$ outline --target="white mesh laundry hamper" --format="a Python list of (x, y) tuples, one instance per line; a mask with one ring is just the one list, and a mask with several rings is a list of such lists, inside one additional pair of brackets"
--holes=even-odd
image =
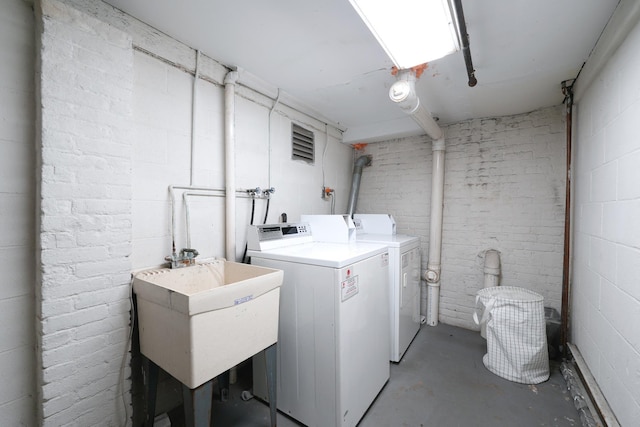
[[(476, 301), (476, 312), (473, 317), (477, 324), (486, 323), (487, 354), (483, 356), (483, 364), (494, 374), (511, 381), (528, 384), (536, 384), (546, 381), (549, 377), (549, 365), (543, 297), (535, 292), (523, 288), (504, 286), (498, 286), (481, 289), (477, 294)], [(484, 306), (483, 319), (478, 319), (478, 305)]]

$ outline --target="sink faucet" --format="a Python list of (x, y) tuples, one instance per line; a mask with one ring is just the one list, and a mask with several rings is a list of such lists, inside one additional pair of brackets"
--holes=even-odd
[(165, 257), (165, 260), (170, 262), (172, 268), (178, 268), (190, 266), (195, 264), (195, 259), (199, 254), (196, 249), (188, 248), (183, 248), (178, 255), (175, 251), (169, 256)]

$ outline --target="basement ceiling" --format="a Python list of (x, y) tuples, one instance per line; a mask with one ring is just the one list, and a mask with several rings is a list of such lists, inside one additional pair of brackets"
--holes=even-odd
[[(366, 142), (424, 133), (414, 121), (388, 99), (388, 90), (395, 80), (391, 73), (392, 63), (347, 0), (107, 0), (108, 3), (228, 66), (238, 66), (280, 89), (345, 130), (344, 143)], [(463, 54), (459, 52), (432, 62), (417, 83), (417, 91), (422, 103), (444, 124), (467, 119), (517, 114), (562, 103), (561, 82), (576, 77), (617, 5), (619, 0), (465, 0), (463, 4), (473, 62), (479, 84), (469, 88)]]

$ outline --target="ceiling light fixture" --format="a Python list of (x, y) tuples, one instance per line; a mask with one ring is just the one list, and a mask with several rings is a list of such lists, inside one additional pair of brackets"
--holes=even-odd
[(370, 0), (348, 0), (369, 28), (395, 65), (400, 69), (405, 69), (437, 59), (460, 50), (459, 33), (455, 18), (455, 13), (448, 0), (396, 0), (392, 1)]

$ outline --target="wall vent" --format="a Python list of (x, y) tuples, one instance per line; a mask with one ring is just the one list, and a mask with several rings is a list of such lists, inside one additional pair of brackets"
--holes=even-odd
[(292, 160), (302, 160), (310, 164), (314, 164), (314, 133), (292, 122)]

